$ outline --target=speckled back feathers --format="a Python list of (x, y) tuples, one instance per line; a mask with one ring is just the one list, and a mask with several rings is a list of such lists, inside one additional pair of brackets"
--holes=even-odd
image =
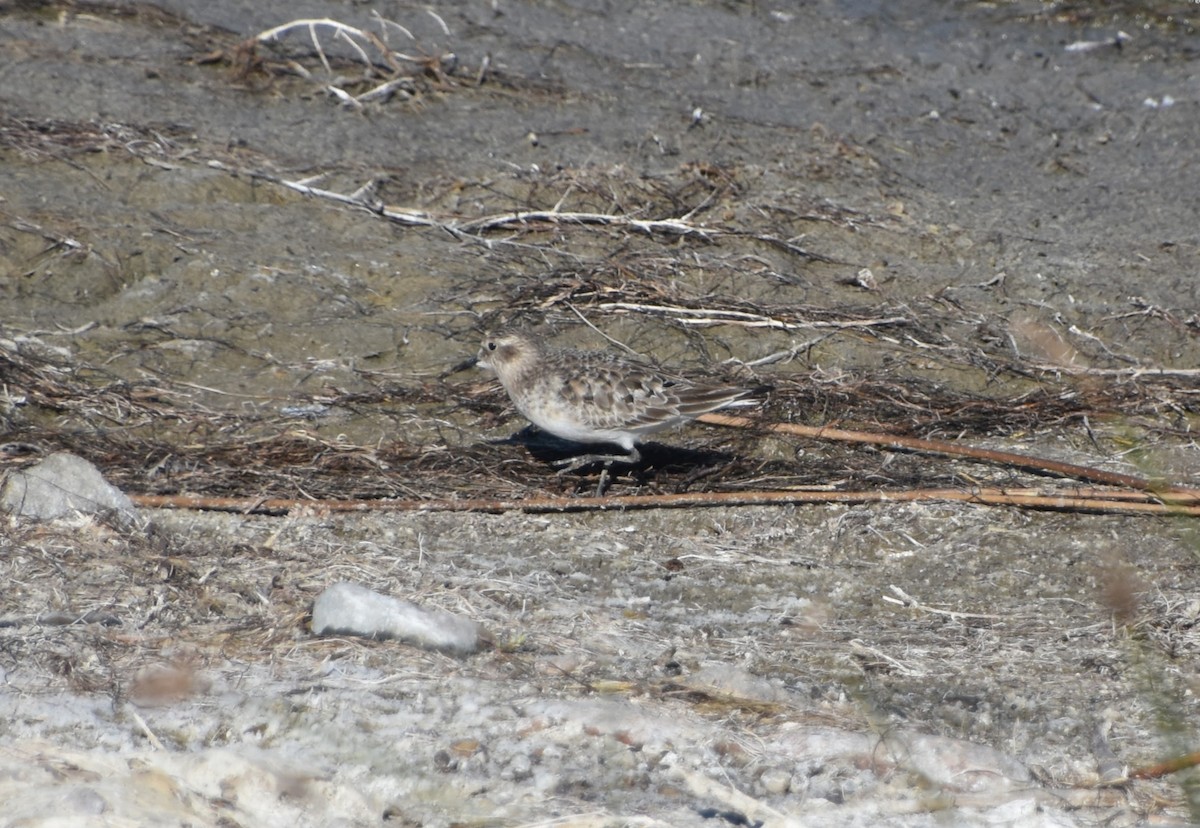
[(582, 442), (612, 442), (631, 450), (640, 437), (680, 424), (710, 411), (745, 402), (752, 392), (742, 388), (710, 384), (677, 376), (645, 364), (603, 352), (558, 349), (540, 345), (531, 335), (507, 330), (485, 338), (477, 360), (480, 366), (494, 370), (519, 412), (541, 428), (562, 438)]

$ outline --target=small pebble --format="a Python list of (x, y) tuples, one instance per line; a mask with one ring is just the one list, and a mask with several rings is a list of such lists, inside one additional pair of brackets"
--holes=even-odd
[(787, 793), (791, 784), (791, 771), (779, 768), (769, 768), (762, 773), (760, 777), (760, 782), (764, 791), (770, 795), (781, 795)]

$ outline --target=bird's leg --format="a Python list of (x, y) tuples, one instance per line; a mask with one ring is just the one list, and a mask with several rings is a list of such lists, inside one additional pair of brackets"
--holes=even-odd
[(642, 452), (637, 450), (636, 444), (627, 455), (581, 455), (577, 457), (571, 457), (555, 461), (550, 465), (558, 467), (558, 475), (561, 476), (594, 463), (604, 463), (605, 473), (611, 468), (613, 463), (625, 463), (634, 464), (642, 462)]
[(595, 497), (599, 498), (603, 495), (610, 477), (611, 463), (606, 463), (603, 467), (600, 475), (595, 494)]

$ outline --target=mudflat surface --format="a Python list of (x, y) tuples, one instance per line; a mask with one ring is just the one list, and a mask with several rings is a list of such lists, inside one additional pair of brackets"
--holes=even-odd
[[(633, 3), (289, 4), (234, 3), (74, 4), (0, 2), (0, 420), (6, 467), (61, 448), (86, 456), (129, 494), (316, 499), (589, 498), (596, 475), (558, 476), (528, 439), (499, 442), (525, 426), (489, 378), (464, 367), (485, 329), (515, 321), (576, 347), (607, 347), (603, 334), (675, 368), (772, 385), (758, 418), (958, 440), (1191, 485), (1200, 483), (1197, 451), (1200, 90), (1194, 6), (903, 3)], [(3, 797), (26, 826), (66, 813), (106, 824), (636, 824), (1128, 825), (1200, 819), (1193, 788), (1180, 776), (1099, 785), (1195, 748), (1197, 544), (1190, 518), (1034, 511), (926, 501), (550, 514), (330, 513), (296, 507), (286, 517), (145, 509), (146, 527), (131, 531), (84, 519), (44, 527), (13, 519), (2, 530)], [(1065, 482), (944, 458), (697, 425), (662, 436), (647, 466), (617, 476), (612, 494), (1006, 486), (1064, 491)], [(313, 638), (305, 615), (323, 587), (344, 579), (478, 620), (491, 635), (485, 651), (455, 659), (392, 642)], [(284, 30), (270, 44), (249, 39), (300, 18), (336, 22)], [(36, 622), (53, 611), (101, 620), (64, 626)]]

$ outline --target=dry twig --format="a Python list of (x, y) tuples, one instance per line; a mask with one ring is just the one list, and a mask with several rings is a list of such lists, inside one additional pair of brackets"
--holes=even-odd
[(904, 449), (966, 457), (1037, 472), (1047, 472), (1078, 480), (1153, 492), (1166, 503), (1191, 504), (1200, 502), (1200, 490), (1170, 486), (1161, 481), (1155, 481), (1133, 475), (1114, 472), (1016, 453), (975, 447), (946, 441), (801, 425), (789, 423), (759, 424), (749, 418), (711, 412), (696, 419), (701, 422), (740, 428), (759, 428), (772, 432), (812, 438), (879, 445), (889, 448)]
[(909, 325), (912, 320), (903, 316), (892, 316), (858, 320), (794, 321), (741, 311), (710, 308), (699, 308), (626, 302), (604, 302), (597, 305), (600, 310), (631, 311), (669, 317), (687, 326), (731, 325), (750, 328), (766, 328), (782, 330), (817, 329), (843, 329), (866, 328)]
[(1194, 767), (1200, 766), (1200, 751), (1151, 765), (1131, 770), (1127, 775), (1129, 779), (1147, 779), (1158, 778)]
[(896, 585), (890, 585), (890, 589), (895, 593), (897, 597), (883, 595), (882, 600), (886, 602), (932, 614), (943, 615), (955, 620), (962, 618), (981, 619), (998, 619), (1004, 617), (999, 615), (971, 613), (949, 610), (945, 610), (927, 606), (923, 604)]
[[(480, 498), (365, 500), (307, 500), (271, 498), (208, 497), (184, 495), (131, 495), (135, 504), (149, 508), (183, 508), (263, 514), (284, 514), (299, 510), (319, 513), (385, 511), (442, 511), (500, 513), (511, 511), (545, 513), (697, 507), (837, 503), (957, 501), (983, 505), (1003, 505), (1036, 509), (1101, 513), (1200, 516), (1200, 505), (1177, 505), (1118, 496), (1109, 498), (1102, 492), (1048, 494), (1037, 490), (976, 489), (913, 489), (897, 491), (776, 491), (714, 492), (586, 497), (535, 497), (519, 499)], [(1194, 496), (1200, 501), (1200, 490)]]

